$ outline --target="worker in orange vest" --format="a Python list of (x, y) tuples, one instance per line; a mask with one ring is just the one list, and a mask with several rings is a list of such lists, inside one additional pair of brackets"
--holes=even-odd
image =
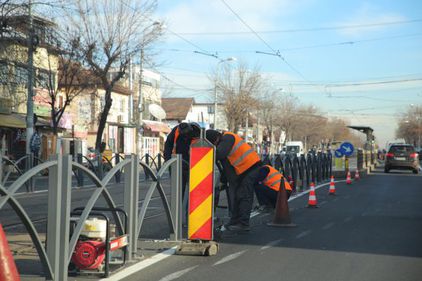
[(164, 146), (164, 161), (171, 159), (172, 155), (177, 154), (181, 154), (183, 159), (182, 170), (182, 193), (184, 198), (185, 191), (187, 184), (189, 176), (189, 172), (190, 146), (192, 142), (200, 137), (200, 125), (194, 122), (189, 123), (183, 122), (173, 128), (167, 137)]
[(263, 165), (259, 170), (254, 187), (255, 192), (259, 205), (259, 210), (265, 212), (270, 211), (275, 208), (277, 200), (278, 193), (280, 189), (281, 182), (284, 182), (284, 186), (287, 195), (287, 199), (289, 198), (292, 192), (292, 189), (288, 181), (286, 181), (281, 173), (270, 165)]
[(230, 219), (229, 223), (224, 226), (226, 230), (235, 231), (250, 231), (249, 221), (254, 197), (254, 186), (259, 169), (263, 165), (258, 155), (249, 144), (248, 144), (239, 136), (231, 132), (221, 133), (215, 130), (206, 130), (206, 138), (216, 146), (216, 161), (220, 162), (223, 168), (223, 175), (227, 180), (229, 187), (229, 200)]

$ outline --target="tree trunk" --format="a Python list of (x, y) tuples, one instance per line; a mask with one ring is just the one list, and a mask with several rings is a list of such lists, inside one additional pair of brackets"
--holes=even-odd
[(110, 87), (106, 87), (105, 100), (105, 105), (103, 110), (101, 113), (100, 121), (98, 127), (95, 146), (96, 150), (99, 151), (101, 146), (102, 138), (106, 123), (108, 115), (109, 112), (112, 105), (112, 101), (111, 97), (112, 87), (108, 86)]

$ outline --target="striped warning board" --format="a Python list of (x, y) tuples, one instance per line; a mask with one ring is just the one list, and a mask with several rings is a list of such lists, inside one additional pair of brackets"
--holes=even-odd
[(202, 139), (190, 147), (190, 167), (189, 202), (188, 233), (188, 239), (193, 240), (213, 240), (213, 197), (214, 175), (214, 146), (205, 140)]

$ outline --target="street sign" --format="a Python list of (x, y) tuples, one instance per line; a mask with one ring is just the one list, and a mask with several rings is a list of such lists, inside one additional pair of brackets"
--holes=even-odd
[(351, 156), (353, 153), (354, 149), (353, 145), (349, 142), (343, 142), (340, 146), (339, 150), (341, 150), (343, 154), (343, 155), (347, 156)]
[(338, 149), (336, 150), (335, 151), (335, 157), (339, 158), (343, 157), (343, 153), (342, 150)]

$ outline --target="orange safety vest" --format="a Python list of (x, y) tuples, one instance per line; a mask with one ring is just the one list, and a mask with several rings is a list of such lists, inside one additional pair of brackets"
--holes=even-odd
[(176, 143), (179, 136), (180, 134), (178, 126), (175, 131), (174, 140), (173, 145), (172, 154), (176, 154)]
[(229, 162), (234, 168), (237, 175), (241, 174), (251, 167), (260, 160), (258, 155), (249, 144), (246, 143), (241, 137), (236, 134), (227, 131), (224, 135), (230, 135), (234, 136), (235, 140), (234, 144), (232, 148), (227, 157)]
[[(283, 175), (278, 171), (276, 169), (269, 165), (264, 165), (267, 167), (269, 167), (269, 172), (266, 178), (264, 179), (263, 184), (274, 190), (278, 192), (279, 190), (281, 180), (282, 182)], [(284, 180), (284, 184), (285, 190), (289, 190), (291, 191), (292, 189), (288, 181)]]
[[(180, 133), (179, 128), (176, 128), (175, 132), (173, 145), (172, 154), (176, 154), (176, 143), (180, 135)], [(199, 138), (192, 138), (191, 144), (195, 143), (199, 141)]]

